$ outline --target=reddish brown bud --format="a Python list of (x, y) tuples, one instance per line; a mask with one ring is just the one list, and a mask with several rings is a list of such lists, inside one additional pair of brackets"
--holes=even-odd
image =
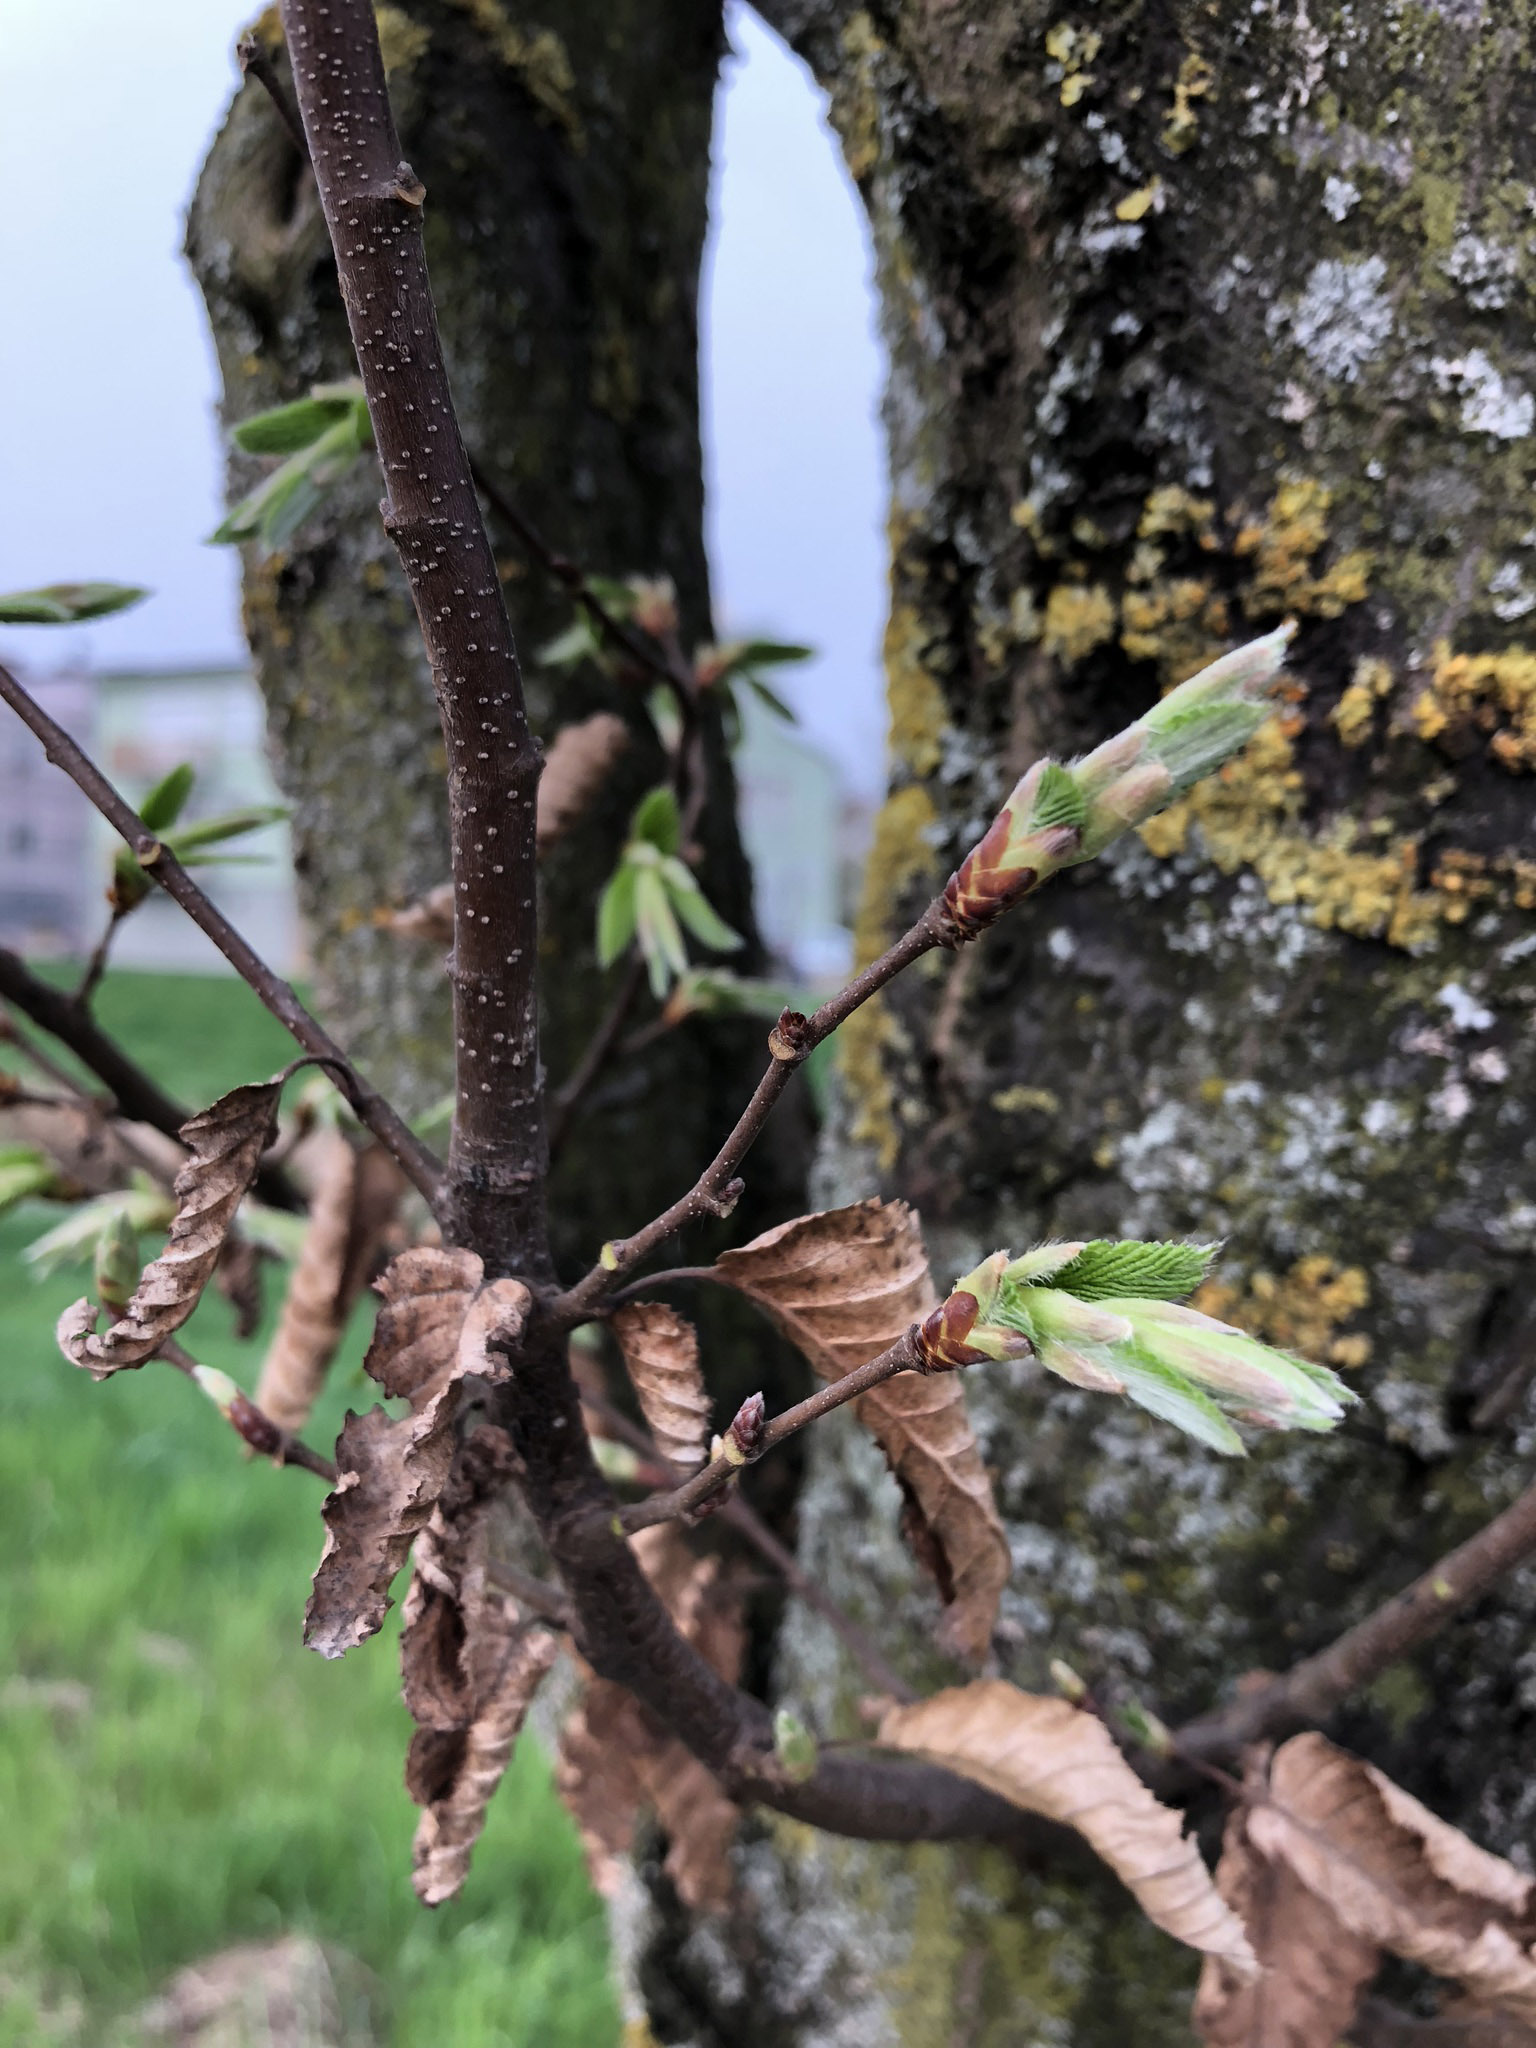
[(958, 1290), (949, 1296), (916, 1328), (913, 1339), (920, 1371), (927, 1373), (956, 1370), (985, 1360), (989, 1354), (964, 1342), (979, 1317), (979, 1304), (975, 1296)]
[(786, 1008), (782, 1012), (768, 1039), (769, 1050), (774, 1060), (793, 1065), (804, 1059), (810, 1050), (807, 1035), (807, 1019), (802, 1012)]
[(283, 1445), (283, 1433), (271, 1419), (242, 1393), (237, 1392), (227, 1408), (228, 1419), (251, 1449), (261, 1455), (274, 1458), (280, 1455)]
[(734, 1464), (752, 1462), (761, 1454), (766, 1426), (765, 1402), (761, 1392), (753, 1394), (743, 1401), (728, 1430), (722, 1446), (723, 1454)]

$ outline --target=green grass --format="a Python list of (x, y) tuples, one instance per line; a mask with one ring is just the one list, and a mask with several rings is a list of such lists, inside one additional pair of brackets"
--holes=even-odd
[[(415, 1816), (400, 1781), (409, 1724), (399, 1701), (393, 1630), (332, 1665), (301, 1649), (298, 1630), (319, 1545), (321, 1485), (302, 1472), (245, 1462), (229, 1428), (180, 1376), (154, 1365), (98, 1386), (63, 1363), (51, 1340), (52, 1319), (82, 1288), (79, 1274), (34, 1283), (18, 1253), (59, 1212), (39, 1204), (0, 1220), (0, 1544), (0, 2045), (10, 2048), (53, 2040), (106, 2044), (124, 2039), (127, 2016), (179, 1966), (234, 1942), (303, 1930), (356, 1956), (376, 1980), (373, 2026), (395, 2048), (604, 2048), (618, 2038), (602, 1914), (537, 1746), (521, 1744), (459, 1902), (428, 1915), (409, 1889), (409, 1847)], [(125, 974), (109, 980), (101, 1011), (156, 1073), (193, 1104), (282, 1063), (287, 1045), (235, 982)], [(251, 1384), (261, 1348), (233, 1341), (224, 1304), (210, 1300), (189, 1326), (188, 1348)], [(310, 1437), (325, 1442), (350, 1399), (357, 1406), (362, 1320)], [(62, 1680), (85, 1690), (72, 1697), (41, 1689)]]

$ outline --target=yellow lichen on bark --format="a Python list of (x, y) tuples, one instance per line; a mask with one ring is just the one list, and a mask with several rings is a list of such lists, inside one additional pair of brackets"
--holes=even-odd
[[(890, 940), (901, 899), (912, 883), (932, 871), (934, 855), (925, 835), (938, 815), (926, 789), (915, 783), (893, 793), (877, 814), (855, 929), (855, 961), (860, 968), (879, 956)], [(883, 1171), (895, 1163), (899, 1141), (895, 1110), (895, 1092), (885, 1056), (897, 1040), (897, 1027), (879, 995), (854, 1012), (837, 1036), (838, 1060), (853, 1112), (850, 1131), (853, 1141), (872, 1145)]]
[(529, 31), (516, 25), (501, 0), (451, 0), (453, 4), (475, 24), (501, 62), (519, 75), (530, 96), (566, 133), (576, 150), (585, 147), (584, 129), (574, 101), (575, 75), (562, 38), (549, 29)]
[(924, 663), (932, 639), (918, 610), (910, 604), (896, 603), (892, 609), (884, 638), (883, 650), (890, 718), (890, 745), (897, 760), (918, 777), (932, 774), (940, 764), (942, 738), (947, 720), (946, 697)]
[(1358, 846), (1359, 829), (1352, 819), (1339, 819), (1314, 836), (1301, 824), (1302, 778), (1294, 763), (1293, 739), (1301, 723), (1295, 716), (1270, 720), (1245, 751), (1139, 830), (1151, 853), (1163, 859), (1185, 850), (1191, 827), (1198, 825), (1205, 851), (1225, 875), (1248, 867), (1258, 876), (1272, 904), (1300, 904), (1315, 924), (1413, 949), (1430, 941), (1445, 906), (1435, 891), (1417, 888), (1418, 842), (1406, 835), (1375, 851)]
[(1205, 1281), (1191, 1301), (1200, 1312), (1231, 1323), (1268, 1342), (1317, 1361), (1347, 1368), (1362, 1366), (1372, 1353), (1370, 1339), (1361, 1334), (1338, 1335), (1338, 1327), (1370, 1304), (1370, 1279), (1362, 1267), (1341, 1265), (1326, 1256), (1314, 1255), (1297, 1260), (1282, 1276), (1258, 1269), (1243, 1285), (1217, 1279)]
[(1063, 582), (1051, 590), (1045, 607), (1043, 638), (1045, 649), (1070, 667), (1115, 635), (1118, 608), (1108, 589), (1102, 584), (1085, 585)]
[(1344, 747), (1351, 749), (1359, 748), (1371, 736), (1377, 704), (1390, 694), (1394, 679), (1389, 665), (1377, 658), (1365, 657), (1357, 663), (1350, 683), (1330, 716)]
[(1292, 479), (1278, 487), (1263, 518), (1247, 523), (1239, 532), (1233, 544), (1235, 554), (1253, 559), (1253, 572), (1242, 602), (1251, 617), (1289, 613), (1337, 618), (1349, 604), (1363, 601), (1368, 593), (1371, 557), (1363, 550), (1348, 551), (1319, 575), (1313, 561), (1328, 541), (1332, 492), (1315, 479)]
[(1536, 770), (1536, 653), (1520, 645), (1496, 654), (1453, 654), (1448, 641), (1436, 642), (1430, 681), (1412, 704), (1412, 722), (1420, 737), (1431, 742), (1469, 729), (1488, 735), (1487, 748), (1490, 757), (1511, 773)]

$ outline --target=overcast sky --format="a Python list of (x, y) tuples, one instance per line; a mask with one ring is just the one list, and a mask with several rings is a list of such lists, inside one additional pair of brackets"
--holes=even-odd
[[(234, 554), (201, 542), (221, 514), (213, 361), (199, 299), (179, 255), (183, 211), (208, 141), (234, 82), (231, 47), (255, 0), (139, 0), (127, 30), (120, 0), (2, 0), (0, 122), (14, 179), (0, 223), (6, 320), (0, 323), (0, 589), (91, 576), (150, 585), (156, 595), (136, 611), (88, 629), (5, 634), (5, 653), (43, 667), (82, 657), (106, 667), (240, 658)], [(710, 537), (720, 629), (756, 628), (816, 643), (823, 658), (785, 680), (806, 727), (867, 793), (880, 783), (883, 722), (876, 652), (884, 604), (884, 485), (876, 413), (880, 378), (863, 223), (807, 74), (750, 14), (734, 11), (716, 147), (714, 222), (704, 312)]]

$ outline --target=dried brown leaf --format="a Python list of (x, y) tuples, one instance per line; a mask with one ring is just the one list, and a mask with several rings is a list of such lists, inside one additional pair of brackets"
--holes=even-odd
[[(615, 1894), (641, 1807), (651, 1806), (670, 1841), (664, 1867), (685, 1904), (696, 1910), (714, 1910), (724, 1904), (730, 1889), (729, 1853), (740, 1815), (711, 1772), (656, 1723), (624, 1687), (591, 1677), (562, 1732), (556, 1771), (556, 1786), (578, 1826), (594, 1887), (605, 1897)], [(632, 1541), (640, 1563), (683, 1634), (722, 1677), (734, 1684), (739, 1676), (745, 1641), (738, 1599), (720, 1580), (718, 1560), (693, 1557), (673, 1524), (640, 1531)]]
[(591, 805), (614, 765), (629, 743), (629, 731), (623, 719), (611, 713), (599, 712), (582, 721), (565, 726), (555, 736), (546, 759), (538, 787), (536, 822), (537, 849), (541, 854), (576, 823)]
[(377, 1285), (384, 1300), (364, 1366), (388, 1396), (407, 1399), (412, 1413), (396, 1422), (381, 1408), (347, 1416), (337, 1446), (338, 1482), (323, 1507), (327, 1538), (306, 1612), (305, 1641), (327, 1657), (337, 1657), (378, 1629), (388, 1609), (388, 1588), (416, 1535), (425, 1527), (447, 1479), (453, 1453), (452, 1429), (465, 1375), (485, 1371), (483, 1317), (461, 1345), (477, 1293), (494, 1294), (496, 1321), (502, 1326), (529, 1297), (513, 1282), (502, 1281), (480, 1290), (481, 1261), (467, 1251), (417, 1247), (394, 1260)]
[(358, 1175), (358, 1155), (342, 1131), (328, 1129), (316, 1134), (311, 1154), (313, 1188), (304, 1240), (293, 1269), (278, 1326), (263, 1363), (254, 1398), (255, 1404), (280, 1426), (296, 1434), (304, 1428), (342, 1337), (351, 1303), (343, 1301), (343, 1283)]
[(1262, 1854), (1283, 1863), (1356, 1935), (1458, 1983), (1484, 2004), (1525, 2024), (1536, 2024), (1536, 1883), (1444, 1822), (1372, 1766), (1342, 1751), (1317, 1734), (1304, 1734), (1283, 1745), (1272, 1762), (1268, 1797), (1248, 1814), (1248, 1838)]
[(413, 1888), (425, 1905), (436, 1906), (455, 1896), (466, 1880), (473, 1848), (483, 1829), (487, 1808), (503, 1775), (534, 1694), (558, 1653), (556, 1638), (540, 1628), (522, 1633), (510, 1646), (500, 1678), (470, 1726), (455, 1738), (435, 1737), (437, 1783), (431, 1787), (413, 1842)]
[[(916, 1214), (904, 1203), (874, 1200), (799, 1218), (719, 1257), (716, 1268), (721, 1278), (756, 1300), (805, 1355), (823, 1381), (835, 1381), (885, 1350), (938, 1304)], [(905, 1497), (904, 1529), (918, 1557), (936, 1578), (947, 1607), (945, 1635), (960, 1654), (974, 1660), (984, 1655), (1010, 1568), (1010, 1552), (969, 1418), (959, 1376), (901, 1374), (870, 1390), (855, 1403), (857, 1416), (881, 1446)]]
[[(1375, 1942), (1349, 1932), (1326, 1903), (1305, 1887), (1289, 1868), (1258, 1853), (1247, 1837), (1247, 1809), (1239, 1804), (1229, 1816), (1216, 1881), (1218, 1891), (1245, 1926), (1263, 1972), (1258, 1978), (1233, 1969), (1221, 1957), (1206, 1957), (1193, 2013), (1196, 2034), (1210, 2048), (1334, 2048), (1356, 2011), (1362, 1993), (1376, 1974), (1382, 1955)], [(1260, 1758), (1249, 1775), (1261, 1790), (1267, 1764)]]
[(450, 880), (435, 886), (420, 899), (397, 910), (375, 911), (374, 918), (381, 927), (400, 936), (445, 944), (451, 943), (453, 934), (454, 885)]
[(983, 1680), (887, 1711), (878, 1733), (881, 1744), (923, 1756), (979, 1783), (1020, 1807), (1074, 1827), (1126, 1884), (1152, 1922), (1196, 1950), (1226, 1958), (1236, 1970), (1252, 1972), (1257, 1965), (1242, 1924), (1218, 1894), (1193, 1842), (1184, 1836), (1181, 1815), (1159, 1803), (1132, 1770), (1100, 1720), (1060, 1699), (1032, 1696), (1000, 1680)]
[(700, 1370), (698, 1338), (691, 1322), (660, 1302), (636, 1302), (619, 1309), (611, 1325), (622, 1352), (624, 1363), (643, 1413), (663, 1458), (684, 1472), (692, 1472), (706, 1460), (710, 1433), (710, 1404)]
[(176, 1176), (173, 1191), (178, 1205), (164, 1250), (144, 1271), (122, 1317), (97, 1335), (98, 1308), (83, 1298), (60, 1316), (56, 1336), (65, 1356), (99, 1380), (144, 1363), (190, 1317), (217, 1264), (231, 1224), (275, 1131), (281, 1081), (238, 1087), (186, 1122), (179, 1133), (190, 1155)]

